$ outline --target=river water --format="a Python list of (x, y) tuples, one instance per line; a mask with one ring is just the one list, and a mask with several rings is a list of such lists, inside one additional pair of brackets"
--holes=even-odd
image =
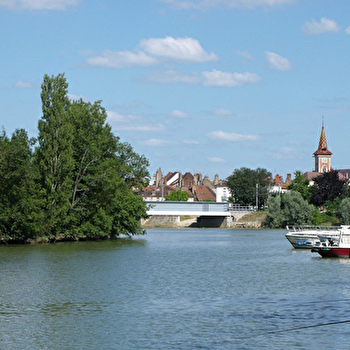
[(350, 259), (324, 259), (309, 251), (294, 250), (284, 236), (285, 230), (179, 229), (150, 229), (146, 236), (99, 242), (62, 243), (51, 245), (27, 246), (0, 246), (0, 349), (8, 350), (115, 349), (121, 350), (154, 349), (209, 349), (343, 349), (348, 347), (350, 340), (349, 306), (350, 302)]

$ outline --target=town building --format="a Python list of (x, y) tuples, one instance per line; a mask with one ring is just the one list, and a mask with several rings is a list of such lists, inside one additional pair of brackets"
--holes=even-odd
[(179, 189), (186, 191), (189, 197), (188, 201), (203, 201), (226, 202), (230, 196), (229, 191), (225, 180), (219, 180), (219, 176), (215, 175), (214, 181), (207, 176), (203, 177), (201, 173), (191, 174), (190, 172), (186, 172), (183, 176), (181, 172), (168, 172), (164, 177), (160, 168), (159, 168), (155, 174), (153, 183), (142, 190), (141, 195), (146, 201), (164, 201), (171, 192)]
[(270, 193), (279, 194), (284, 193), (288, 191), (288, 187), (291, 183), (291, 174), (287, 174), (287, 176), (286, 181), (283, 181), (283, 177), (278, 174), (276, 174), (274, 178), (270, 183), (269, 190)]

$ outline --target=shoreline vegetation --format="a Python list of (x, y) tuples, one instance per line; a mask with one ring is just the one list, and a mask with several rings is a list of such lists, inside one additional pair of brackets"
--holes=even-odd
[[(74, 237), (65, 235), (61, 235), (50, 239), (45, 236), (40, 236), (35, 238), (19, 239), (9, 237), (5, 238), (0, 236), (0, 245), (4, 245), (27, 244), (31, 245), (40, 244), (46, 244), (66, 242), (91, 241), (100, 241), (110, 239), (118, 239), (118, 236), (113, 237), (109, 236), (93, 237), (82, 236), (78, 237)], [(145, 234), (147, 229), (160, 228), (194, 228), (199, 227), (196, 223), (198, 218), (194, 216), (181, 216), (180, 221), (176, 221), (174, 216), (163, 217), (159, 216), (142, 220), (141, 226), (144, 230)], [(235, 221), (229, 226), (224, 228), (239, 229), (258, 229), (265, 228), (264, 223), (267, 213), (265, 212), (256, 212), (245, 215), (237, 221)]]
[(7, 136), (4, 129), (0, 135), (0, 243), (48, 243), (64, 241), (102, 240), (125, 235), (145, 234), (145, 230), (140, 226), (140, 219), (147, 217), (147, 207), (138, 192), (148, 184), (149, 175), (148, 170), (149, 163), (145, 156), (136, 154), (130, 144), (121, 142), (113, 133), (110, 125), (106, 122), (107, 114), (100, 101), (91, 103), (81, 100), (70, 100), (68, 92), (68, 84), (63, 74), (49, 77), (45, 74), (41, 88), (42, 116), (38, 123), (38, 136), (30, 139), (25, 129), (16, 129), (11, 138)]

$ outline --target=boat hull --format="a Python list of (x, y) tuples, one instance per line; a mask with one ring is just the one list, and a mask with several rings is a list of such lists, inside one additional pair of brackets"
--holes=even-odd
[(287, 233), (286, 237), (287, 239), (295, 249), (310, 249), (314, 247), (317, 241), (319, 241), (318, 237), (307, 236), (303, 236), (289, 235)]
[(326, 247), (322, 248), (314, 248), (313, 251), (319, 253), (322, 257), (335, 258), (350, 258), (350, 247), (345, 248), (339, 247)]

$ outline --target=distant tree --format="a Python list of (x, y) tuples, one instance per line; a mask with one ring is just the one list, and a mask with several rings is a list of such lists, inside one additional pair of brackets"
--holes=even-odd
[(312, 220), (315, 208), (303, 199), (302, 195), (298, 192), (291, 191), (278, 196), (268, 198), (268, 213), (266, 218), (266, 222), (267, 226), (272, 227), (284, 227), (287, 225), (295, 225), (310, 224)]
[(312, 194), (312, 188), (310, 185), (310, 181), (304, 177), (301, 171), (296, 171), (294, 174), (294, 179), (293, 179), (288, 187), (288, 190), (293, 190), (291, 191), (299, 192), (305, 200), (310, 201)]
[(350, 225), (350, 198), (345, 198), (341, 201), (338, 212), (341, 222), (345, 225)]
[(179, 189), (169, 193), (166, 197), (166, 201), (187, 201), (189, 197), (187, 192), (180, 189)]
[(267, 201), (268, 211), (268, 213), (265, 220), (266, 225), (273, 228), (280, 227), (282, 226), (283, 216), (281, 208), (281, 195), (276, 195), (278, 196), (270, 196)]
[(259, 207), (263, 206), (266, 202), (268, 195), (268, 189), (269, 183), (271, 179), (271, 173), (266, 170), (267, 169), (257, 168), (255, 170), (243, 167), (239, 169), (235, 169), (231, 175), (227, 179), (227, 185), (230, 190), (232, 198), (232, 202), (242, 205), (256, 205), (256, 200), (258, 197), (258, 205)]
[(338, 171), (330, 171), (318, 176), (314, 179), (314, 184), (312, 187), (312, 195), (310, 201), (313, 204), (318, 207), (322, 206), (328, 201), (333, 202), (335, 199), (343, 196), (344, 190), (345, 181), (340, 179)]

